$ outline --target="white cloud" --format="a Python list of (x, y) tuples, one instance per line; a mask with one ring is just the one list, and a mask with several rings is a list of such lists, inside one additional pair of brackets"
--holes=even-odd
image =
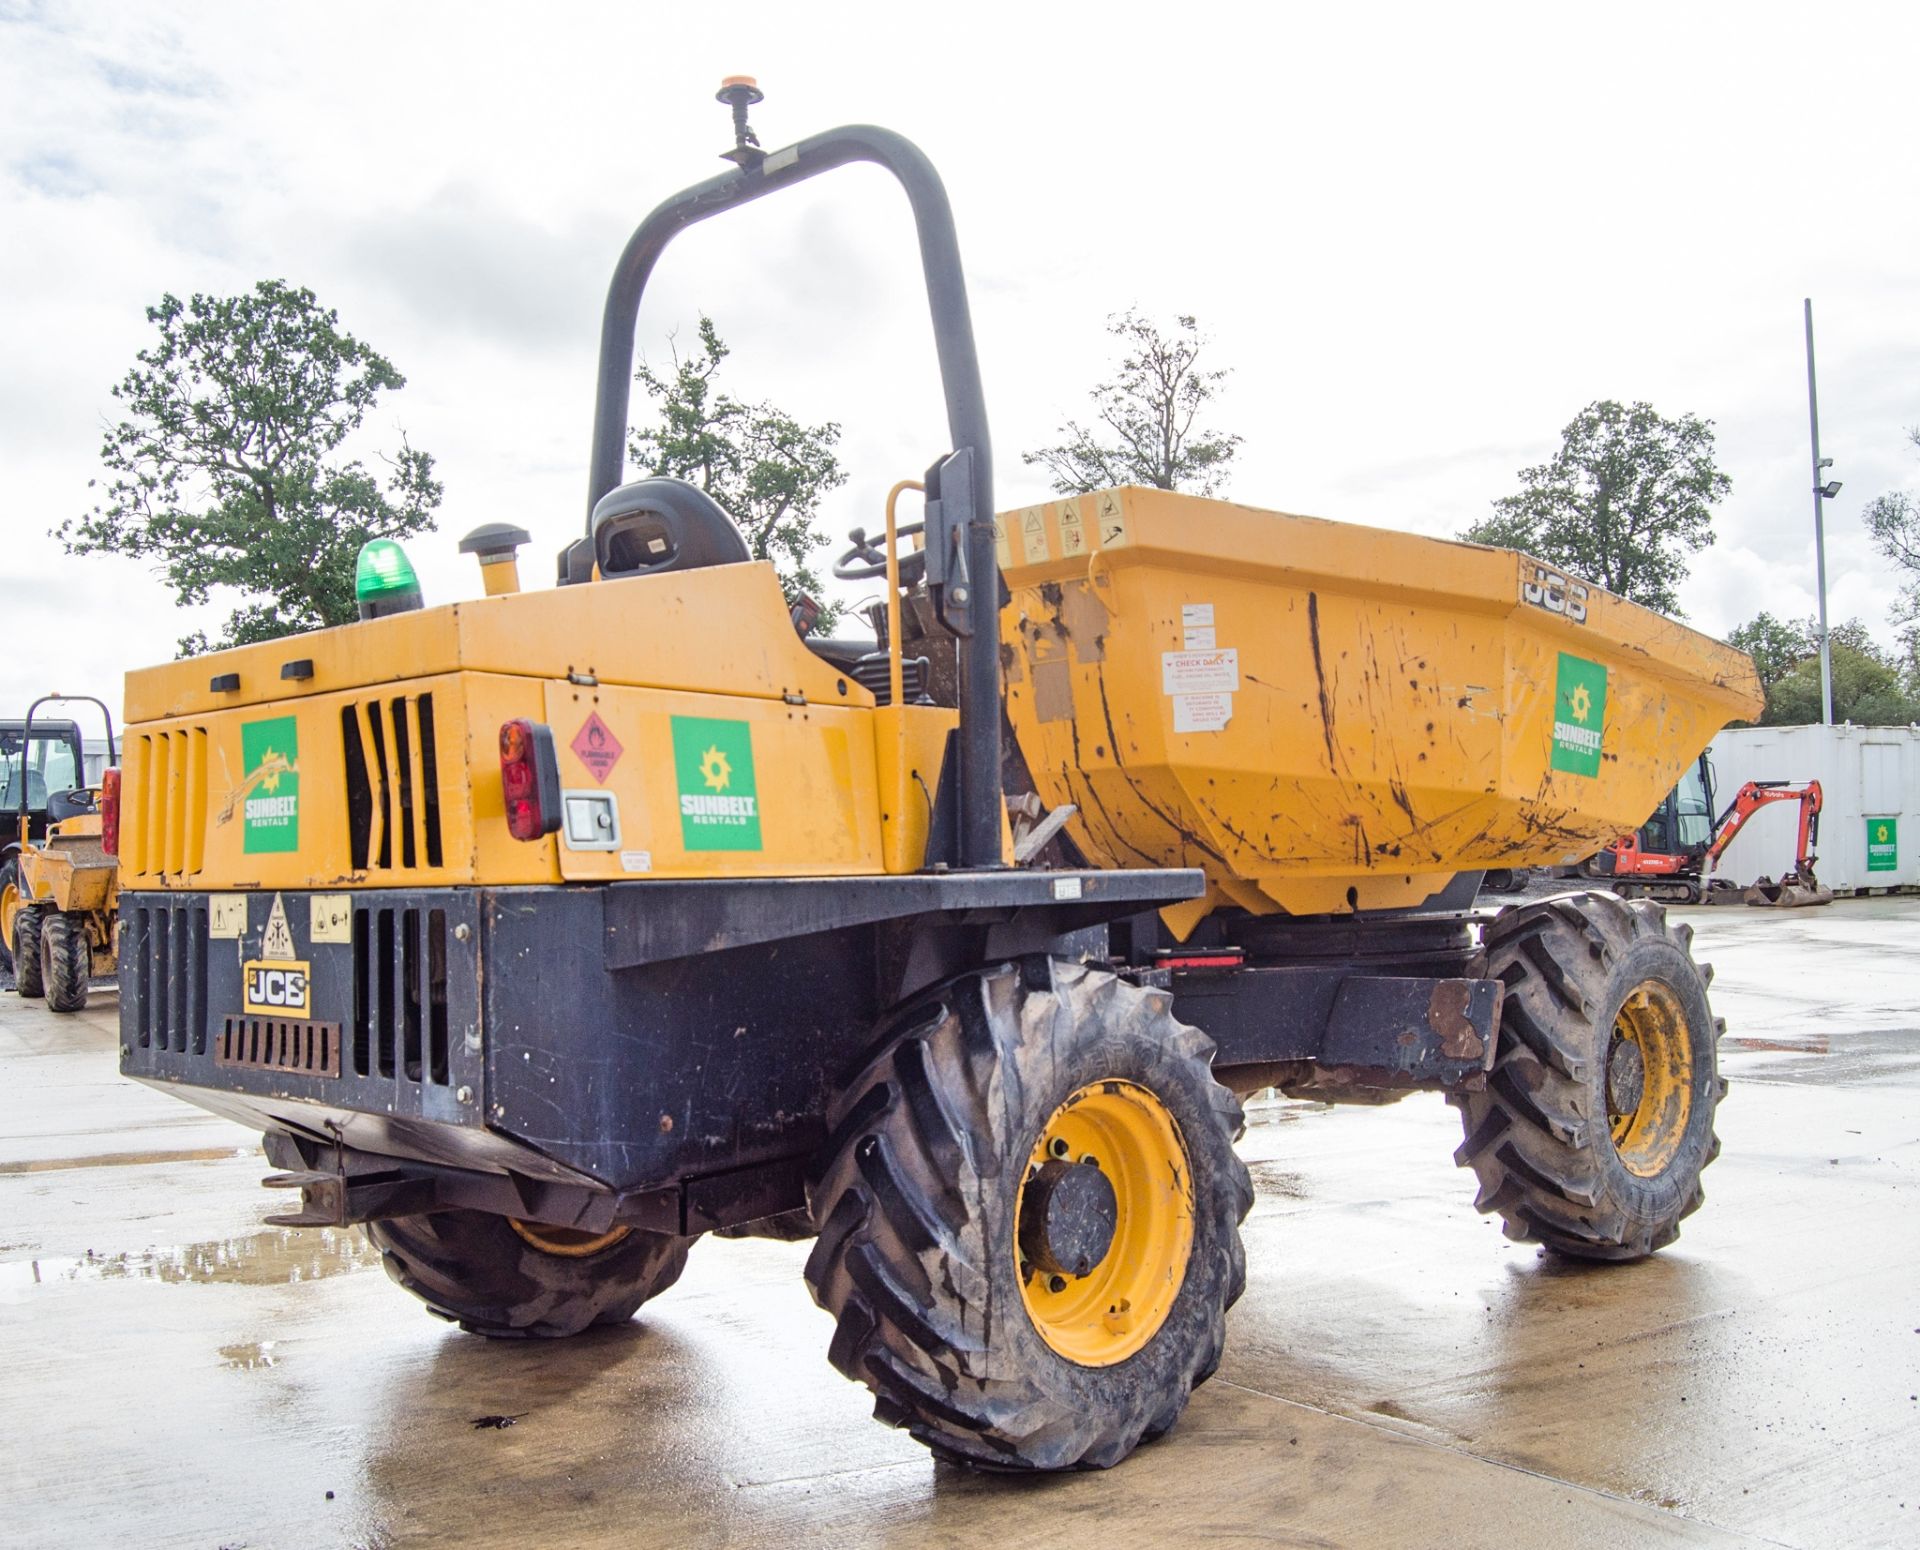
[[(770, 94), (754, 117), (769, 145), (848, 119), (889, 123), (922, 143), (946, 177), (970, 274), (1004, 505), (1044, 492), (1018, 451), (1044, 442), (1105, 366), (1104, 317), (1126, 306), (1197, 313), (1235, 373), (1222, 414), (1247, 440), (1235, 497), (1285, 509), (1446, 534), (1479, 517), (1591, 398), (1636, 398), (1713, 418), (1734, 490), (1682, 596), (1696, 624), (1722, 632), (1762, 608), (1795, 617), (1812, 610), (1811, 518), (1799, 299), (1816, 297), (1825, 447), (1847, 489), (1828, 509), (1831, 612), (1882, 627), (1897, 588), (1860, 533), (1861, 502), (1920, 473), (1902, 430), (1920, 418), (1920, 315), (1911, 260), (1920, 230), (1906, 151), (1916, 13), (1894, 5), (1793, 8), (1182, 8), (1177, 39), (1162, 12), (974, 6), (965, 24), (892, 6), (818, 8), (316, 4), (88, 6), (0, 6), (0, 460), (9, 598), (31, 597), (39, 647), (0, 655), (0, 706), (49, 684), (105, 690), (195, 626), (136, 565), (64, 558), (45, 530), (84, 508), (111, 387), (145, 338), (141, 309), (164, 292), (233, 291), (273, 274), (311, 286), (411, 381), (377, 418), (437, 455), (449, 488), (440, 537), (413, 546), (429, 591), (444, 598), (478, 588), (451, 540), (480, 521), (515, 519), (537, 535), (531, 578), (582, 521), (596, 337), (605, 282), (624, 235), (659, 197), (718, 169), (727, 123), (710, 96), (721, 74), (754, 69)], [(851, 481), (829, 514), (833, 530), (872, 523), (889, 482), (922, 469), (947, 444), (909, 221), (880, 175), (862, 169), (694, 230), (668, 253), (641, 322), (646, 351), (707, 308), (732, 345), (735, 388), (844, 425)], [(1830, 99), (1802, 114), (1810, 54)]]

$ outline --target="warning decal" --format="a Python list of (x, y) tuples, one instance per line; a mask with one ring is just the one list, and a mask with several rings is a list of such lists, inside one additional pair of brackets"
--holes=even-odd
[(571, 743), (571, 749), (598, 783), (603, 784), (625, 750), (596, 711), (592, 712)]

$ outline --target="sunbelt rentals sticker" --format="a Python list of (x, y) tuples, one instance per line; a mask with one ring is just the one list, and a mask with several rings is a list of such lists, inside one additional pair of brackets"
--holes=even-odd
[(1897, 819), (1892, 817), (1870, 817), (1865, 820), (1867, 837), (1867, 868), (1868, 872), (1898, 871)]
[(1550, 769), (1590, 777), (1599, 774), (1606, 704), (1607, 667), (1562, 651), (1558, 659)]
[(242, 724), (241, 733), (243, 779), (239, 793), (243, 820), (243, 852), (250, 854), (292, 852), (299, 848), (299, 779), (296, 717), (284, 716)]
[(750, 727), (745, 721), (675, 716), (671, 722), (683, 844), (687, 851), (761, 850), (762, 837)]

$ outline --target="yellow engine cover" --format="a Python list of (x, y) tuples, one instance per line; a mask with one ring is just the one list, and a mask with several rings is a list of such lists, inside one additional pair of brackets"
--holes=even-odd
[[(461, 602), (221, 652), (128, 675), (121, 831), (122, 882), (128, 887), (317, 889), (662, 878), (852, 876), (919, 868), (951, 711), (922, 706), (878, 712), (868, 691), (807, 649), (795, 633), (771, 565), (757, 562)], [(554, 736), (567, 822), (557, 836), (516, 842), (507, 831), (496, 740), (503, 720), (546, 722)]]
[(1513, 552), (1126, 487), (1055, 502), (999, 517), (1001, 563), (1014, 597), (1002, 620), (1009, 718), (1044, 799), (1077, 804), (1074, 839), (1103, 866), (1201, 866), (1213, 885), (1206, 899), (1169, 915), (1182, 934), (1220, 902), (1302, 914), (1419, 905), (1464, 869), (1575, 862), (1639, 823), (1726, 722), (1759, 714), (1762, 696), (1750, 659), (1708, 637)]

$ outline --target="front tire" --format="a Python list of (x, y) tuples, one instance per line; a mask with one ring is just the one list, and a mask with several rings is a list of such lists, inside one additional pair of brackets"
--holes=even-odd
[(1477, 1209), (1502, 1215), (1508, 1235), (1578, 1259), (1641, 1259), (1676, 1239), (1680, 1221), (1703, 1202), (1700, 1174), (1719, 1152), (1712, 1119), (1725, 1086), (1716, 1069), (1718, 1028), (1706, 996), (1711, 974), (1690, 957), (1691, 927), (1669, 924), (1661, 906), (1588, 892), (1502, 912), (1484, 935), (1489, 973), (1506, 985), (1497, 1050), (1484, 1092), (1457, 1095), (1466, 1138), (1454, 1157), (1481, 1181)]
[(622, 1227), (594, 1236), (469, 1209), (375, 1220), (365, 1227), (390, 1277), (438, 1316), (474, 1333), (496, 1338), (556, 1338), (574, 1335), (594, 1326), (626, 1323), (644, 1302), (671, 1286), (683, 1271), (692, 1239)]
[(19, 909), (14, 919), (12, 944), (17, 994), (24, 998), (39, 998), (45, 994), (43, 971), (42, 938), (44, 914), (40, 907), (28, 906)]
[(69, 1013), (84, 1009), (87, 1003), (92, 969), (92, 954), (85, 913), (47, 910), (41, 918), (40, 962), (48, 1008), (54, 1012)]
[(1173, 1018), (1170, 998), (1074, 963), (1035, 960), (958, 978), (882, 1024), (883, 1051), (835, 1103), (823, 1170), (808, 1192), (820, 1235), (805, 1272), (814, 1299), (838, 1321), (828, 1357), (841, 1372), (873, 1390), (876, 1418), (905, 1429), (945, 1460), (1006, 1471), (1109, 1467), (1174, 1425), (1194, 1387), (1213, 1373), (1223, 1352), (1226, 1312), (1245, 1286), (1239, 1225), (1253, 1202), (1249, 1174), (1232, 1149), (1243, 1123), (1239, 1102), (1211, 1077), (1212, 1041)]

